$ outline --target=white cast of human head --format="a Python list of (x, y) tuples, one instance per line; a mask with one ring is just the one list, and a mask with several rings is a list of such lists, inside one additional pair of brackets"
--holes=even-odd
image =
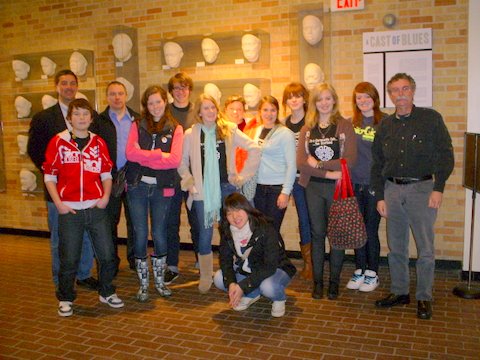
[(179, 67), (182, 58), (184, 54), (182, 48), (178, 43), (174, 42), (166, 42), (163, 49), (164, 51), (164, 55), (166, 64), (171, 68), (175, 68)]
[(250, 62), (255, 62), (259, 59), (261, 46), (261, 41), (257, 36), (250, 34), (246, 34), (242, 36), (242, 49), (244, 57)]
[(31, 171), (27, 169), (23, 168), (22, 170), (21, 168), (19, 175), (20, 179), (21, 189), (23, 191), (34, 191), (37, 187), (36, 175)]
[(324, 82), (324, 74), (321, 68), (318, 64), (312, 63), (310, 63), (305, 66), (304, 71), (304, 81), (307, 88), (307, 89), (312, 90), (315, 86), (316, 85), (321, 83)]
[(32, 103), (24, 97), (22, 96), (18, 96), (15, 98), (15, 102), (14, 102), (17, 113), (17, 117), (20, 118), (28, 118), (30, 114), (32, 106)]
[(71, 54), (69, 61), (71, 71), (74, 73), (78, 76), (82, 76), (86, 74), (87, 66), (88, 66), (88, 62), (84, 55), (77, 51), (76, 51)]
[(213, 83), (206, 83), (204, 87), (204, 93), (214, 98), (218, 105), (219, 103), (220, 105), (221, 101), (222, 94), (219, 88)]
[(28, 137), (28, 135), (22, 134), (18, 134), (17, 137), (17, 143), (20, 155), (26, 155), (27, 151)]
[(43, 95), (41, 100), (42, 104), (42, 108), (45, 109), (49, 108), (57, 104), (58, 100), (52, 96), (47, 94), (46, 94), (44, 95)]
[(40, 60), (41, 67), (44, 74), (44, 75), (48, 76), (52, 76), (55, 74), (57, 65), (54, 61), (47, 57), (43, 56), (42, 56)]
[(303, 34), (305, 41), (311, 45), (315, 45), (322, 39), (323, 35), (323, 25), (320, 19), (313, 15), (308, 15), (303, 18), (302, 22)]
[(127, 102), (131, 100), (133, 96), (135, 89), (134, 85), (128, 80), (126, 78), (122, 77), (117, 77), (116, 80), (117, 81), (121, 83), (125, 86), (127, 93)]
[(131, 52), (133, 47), (133, 43), (130, 37), (125, 33), (119, 33), (114, 36), (112, 43), (115, 57), (120, 61), (125, 62), (131, 58), (132, 54)]
[(220, 49), (217, 43), (212, 39), (208, 38), (204, 38), (202, 41), (201, 45), (202, 51), (203, 56), (206, 62), (210, 64), (215, 62), (217, 60), (220, 50)]
[(21, 60), (13, 60), (12, 63), (12, 67), (15, 74), (16, 81), (19, 81), (27, 79), (29, 71), (30, 71), (30, 65), (27, 63)]
[(243, 96), (245, 100), (246, 104), (249, 108), (256, 108), (261, 98), (261, 92), (259, 88), (254, 85), (250, 83), (248, 83), (244, 85), (243, 90)]
[(84, 99), (88, 101), (89, 101), (88, 97), (84, 94), (80, 92), (77, 91), (75, 95), (75, 99)]

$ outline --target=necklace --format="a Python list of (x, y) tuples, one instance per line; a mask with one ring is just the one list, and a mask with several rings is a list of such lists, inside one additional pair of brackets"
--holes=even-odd
[(328, 133), (330, 129), (331, 124), (329, 124), (324, 128), (322, 130), (321, 124), (319, 124), (318, 127), (320, 134), (322, 139), (326, 139), (325, 138)]

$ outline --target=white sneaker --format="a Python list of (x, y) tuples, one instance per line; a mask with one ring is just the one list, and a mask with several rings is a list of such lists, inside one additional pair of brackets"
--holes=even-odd
[(58, 311), (58, 315), (64, 317), (68, 317), (72, 315), (73, 315), (73, 313), (72, 302), (68, 301), (61, 301), (59, 302)]
[(363, 273), (362, 275), (362, 270), (360, 269), (356, 269), (352, 277), (346, 286), (348, 289), (357, 290), (361, 287), (360, 286), (364, 283), (365, 277)]
[(260, 295), (259, 295), (254, 298), (247, 297), (245, 296), (241, 298), (237, 306), (233, 307), (233, 310), (237, 311), (241, 311), (245, 310), (249, 307), (254, 303), (260, 299)]
[(100, 295), (99, 298), (100, 302), (108, 304), (110, 307), (115, 308), (120, 308), (124, 306), (124, 303), (115, 293), (105, 298)]
[(285, 305), (286, 301), (284, 300), (282, 301), (273, 301), (272, 305), (271, 314), (274, 317), (283, 317), (285, 313)]
[(376, 272), (371, 270), (366, 270), (364, 274), (365, 279), (364, 280), (363, 284), (360, 285), (359, 290), (360, 291), (365, 292), (369, 292), (374, 290), (378, 287), (379, 283), (379, 279)]

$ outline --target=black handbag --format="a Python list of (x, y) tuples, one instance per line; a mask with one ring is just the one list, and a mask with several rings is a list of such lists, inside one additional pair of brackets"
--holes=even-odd
[(120, 169), (119, 169), (113, 179), (112, 186), (111, 194), (115, 197), (120, 197), (126, 189), (126, 174), (128, 166), (127, 165), (129, 164), (127, 164)]

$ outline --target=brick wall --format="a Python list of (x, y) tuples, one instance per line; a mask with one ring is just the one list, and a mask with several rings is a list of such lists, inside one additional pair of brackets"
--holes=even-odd
[[(17, 133), (28, 129), (29, 121), (17, 120), (13, 103), (16, 94), (21, 93), (53, 91), (52, 79), (15, 83), (11, 62), (13, 55), (77, 48), (93, 50), (95, 55), (97, 101), (101, 110), (105, 105), (104, 89), (115, 73), (113, 53), (111, 43), (113, 28), (120, 24), (138, 29), (140, 84), (139, 94), (152, 82), (166, 83), (170, 74), (161, 70), (160, 44), (163, 38), (247, 30), (262, 30), (270, 33), (270, 64), (258, 66), (211, 66), (203, 69), (185, 68), (197, 82), (215, 79), (260, 78), (271, 79), (272, 94), (279, 98), (286, 83), (298, 79), (298, 36), (296, 26), (297, 12), (306, 9), (318, 9), (323, 3), (297, 0), (256, 1), (252, 0), (201, 1), (97, 1), (20, 0), (0, 3), (0, 107), (3, 126), (3, 149), (5, 153), (7, 191), (0, 194), (0, 227), (40, 230), (47, 230), (45, 205), (41, 196), (33, 197), (21, 195), (18, 173), (22, 167), (31, 166), (28, 159), (19, 157), (16, 142)], [(351, 92), (356, 83), (362, 81), (362, 33), (366, 31), (385, 31), (381, 20), (386, 13), (394, 13), (399, 20), (395, 29), (433, 28), (433, 70), (434, 108), (442, 113), (453, 138), (457, 166), (447, 185), (443, 205), (436, 224), (437, 258), (461, 260), (463, 244), (464, 194), (462, 188), (462, 169), (463, 133), (466, 128), (467, 42), (467, 0), (422, 0), (418, 1), (368, 0), (364, 11), (324, 14), (330, 19), (331, 29), (324, 34), (330, 49), (332, 81), (340, 96), (341, 110), (346, 117), (351, 114)], [(290, 206), (282, 229), (289, 249), (298, 249), (298, 235), (295, 209)], [(383, 221), (381, 223), (382, 255), (386, 248)], [(188, 241), (188, 228), (182, 227), (182, 241)]]

